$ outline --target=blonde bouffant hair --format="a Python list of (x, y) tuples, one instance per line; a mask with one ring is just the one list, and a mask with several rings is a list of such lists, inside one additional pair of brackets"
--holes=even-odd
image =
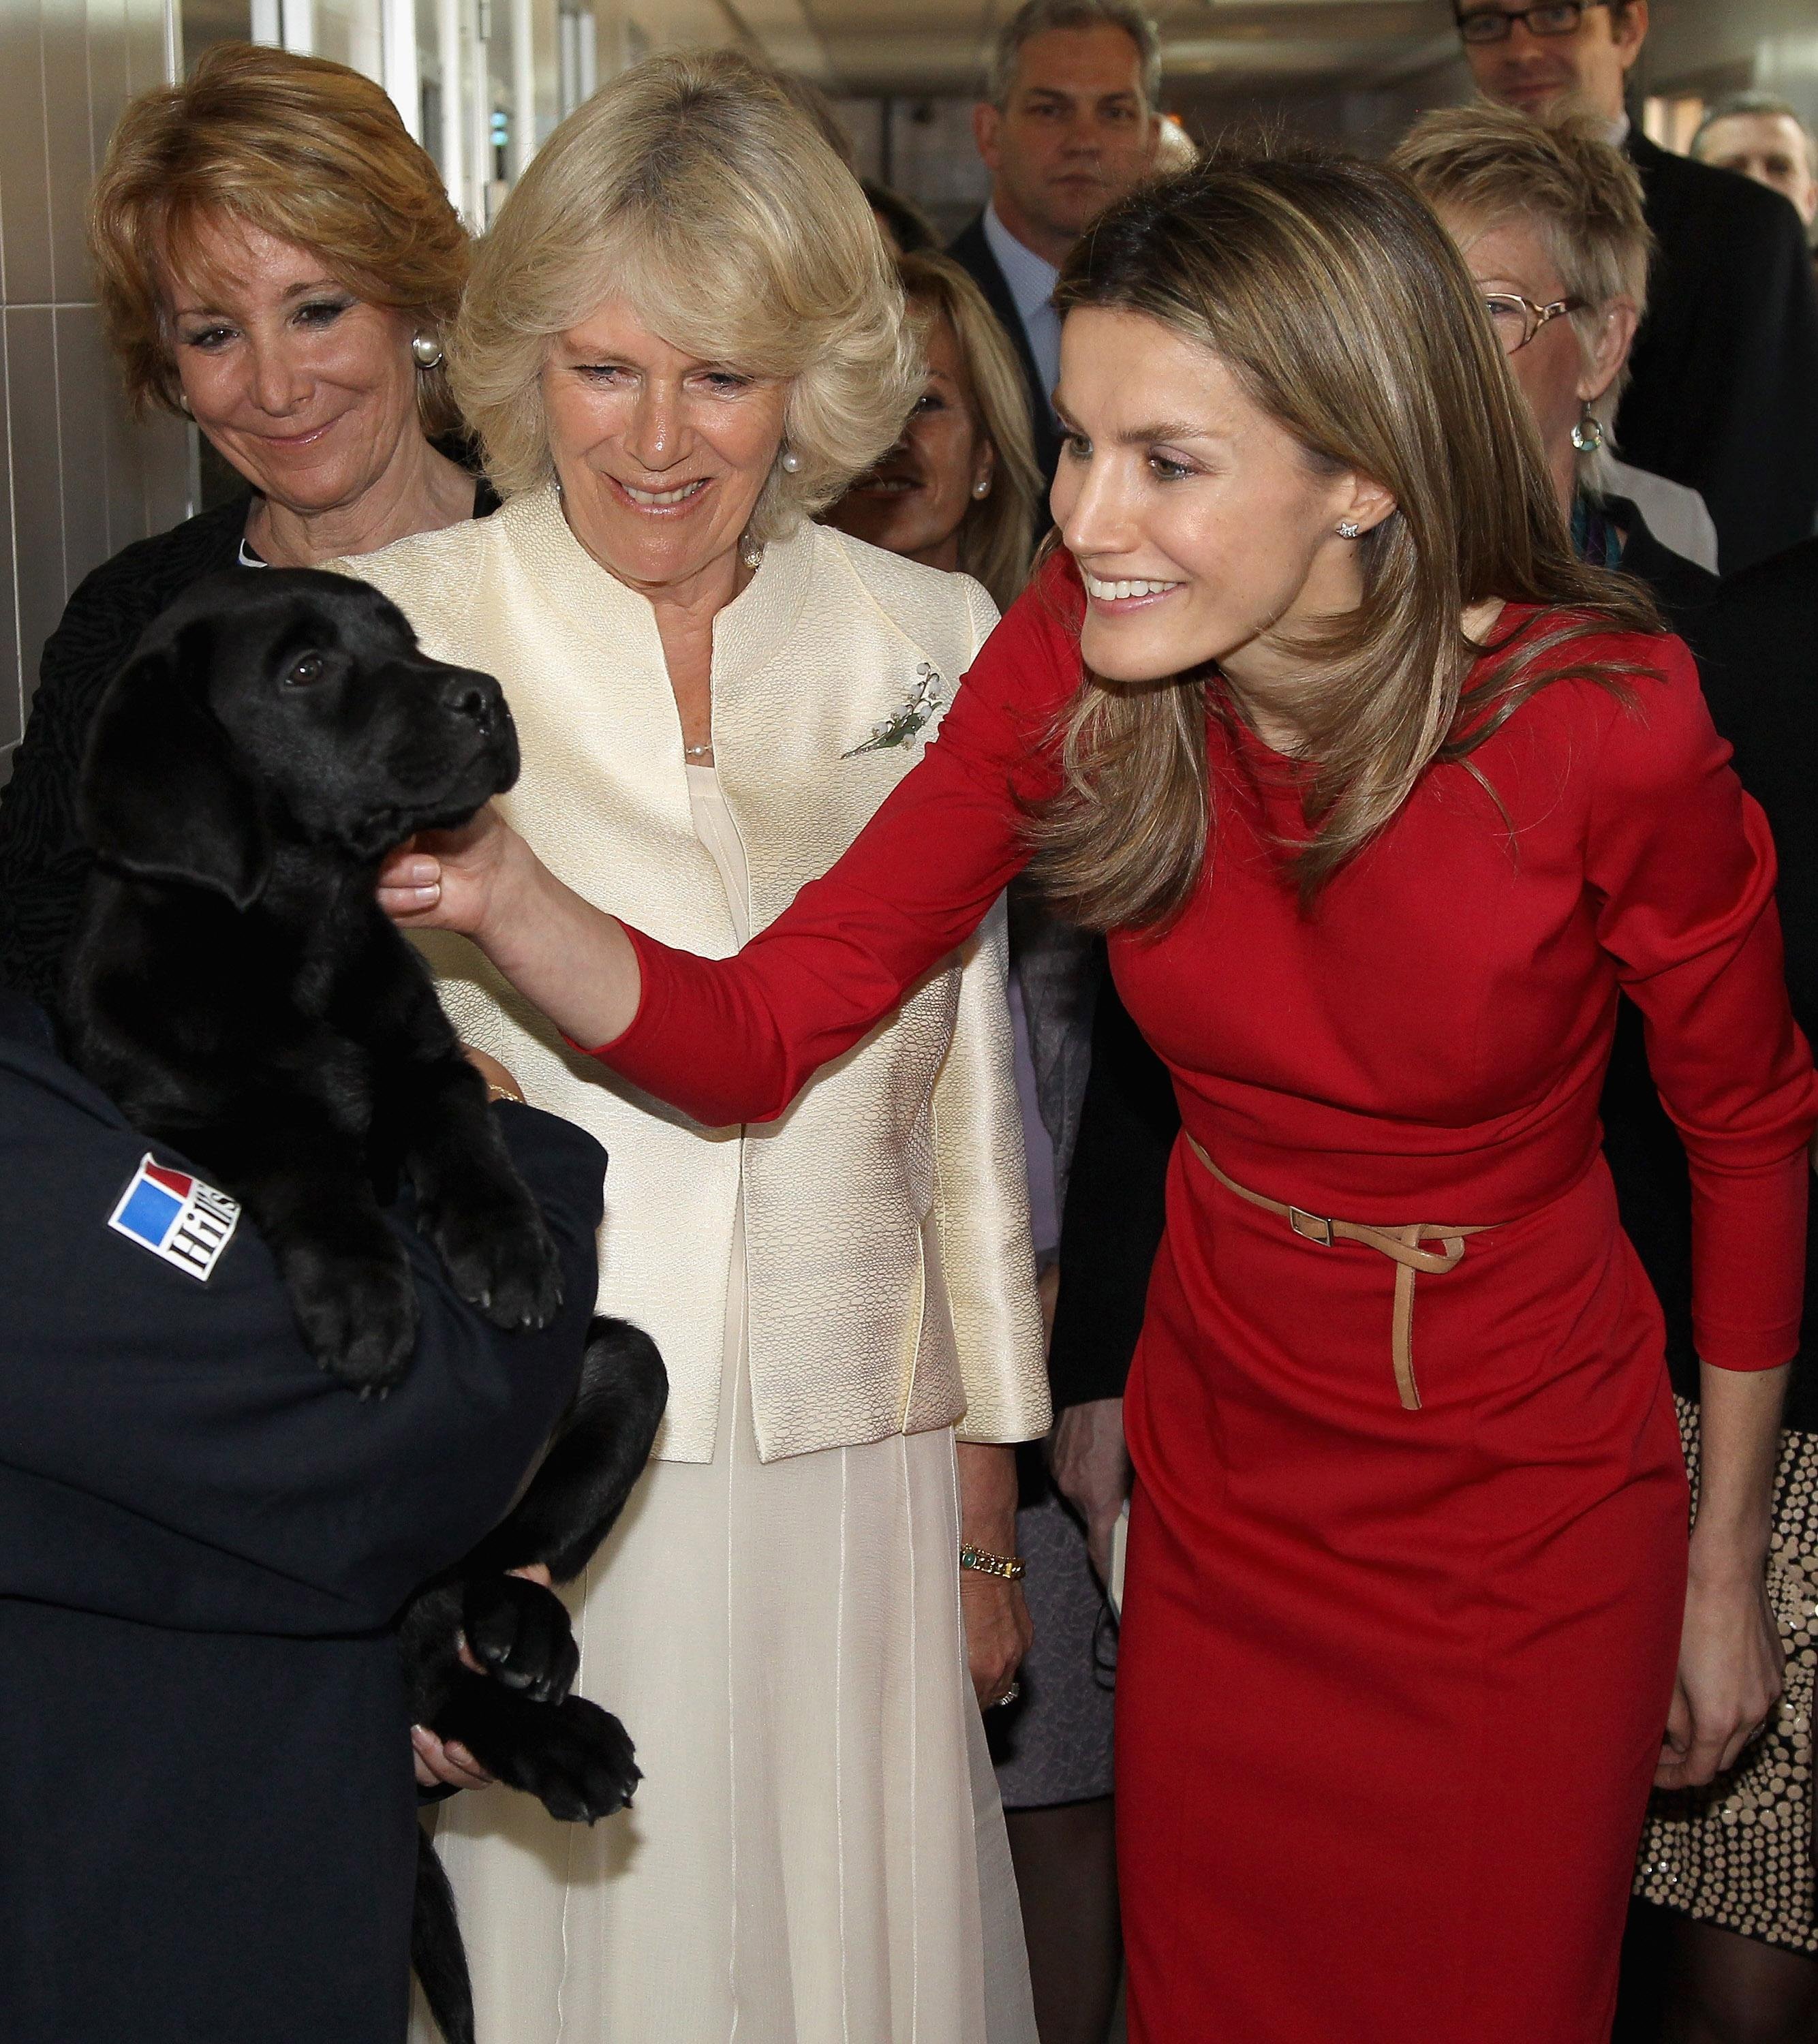
[(766, 73), (736, 52), (663, 53), (624, 73), (563, 121), (531, 163), (481, 247), (454, 340), (453, 379), (465, 413), (482, 442), (489, 475), (506, 498), (545, 485), (553, 474), (540, 380), (552, 341), (610, 297), (622, 297), (649, 330), (697, 358), (788, 384), (783, 434), (792, 467), (775, 461), (748, 528), (754, 540), (779, 537), (828, 503), (894, 443), (920, 387), (922, 367), (895, 269), (858, 182), (821, 134)]
[[(468, 275), (471, 245), (431, 158), (408, 134), (395, 107), (380, 86), (344, 65), (244, 43), (224, 43), (206, 51), (186, 81), (145, 91), (129, 102), (114, 130), (90, 199), (89, 244), (103, 318), (133, 410), (183, 409), (169, 328), (168, 280), (196, 259), (198, 236), (209, 225), (242, 225), (307, 249), (355, 296), (438, 334), (452, 324)], [(420, 419), (431, 436), (459, 424), (444, 370), (420, 371), (415, 378)]]

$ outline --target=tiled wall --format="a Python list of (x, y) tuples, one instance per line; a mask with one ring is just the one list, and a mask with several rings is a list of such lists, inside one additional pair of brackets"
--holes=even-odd
[(133, 540), (167, 528), (187, 513), (188, 436), (175, 421), (136, 427), (126, 417), (101, 335), (83, 250), (83, 211), (95, 165), (125, 99), (166, 77), (167, 29), (166, 0), (0, 0), (0, 782), (6, 777), (35, 683), (40, 651), (70, 591), (89, 569)]

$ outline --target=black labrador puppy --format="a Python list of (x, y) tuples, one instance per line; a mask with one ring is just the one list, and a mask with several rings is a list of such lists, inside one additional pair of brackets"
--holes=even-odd
[[(559, 1304), (555, 1251), (417, 956), (375, 906), (375, 877), (384, 853), (417, 830), (455, 825), (517, 778), (517, 736), (497, 682), (424, 657), (402, 613), (367, 584), (317, 571), (233, 570), (198, 583), (149, 627), (101, 705), (83, 776), (80, 808), (97, 862), (71, 951), (63, 1008), (71, 1058), (145, 1132), (179, 1150), (241, 1203), (275, 1254), (306, 1339), (323, 1365), (363, 1394), (396, 1383), (410, 1359), (417, 1311), (407, 1265), (379, 1210), (402, 1171), (457, 1289), (501, 1327), (544, 1325)], [(648, 1454), (667, 1392), (655, 1347), (624, 1321), (594, 1321), (577, 1397), (533, 1479), (507, 1519), (464, 1562), (419, 1593), (399, 1622), (413, 1714), (564, 1820), (591, 1821), (628, 1804), (640, 1774), (622, 1725), (569, 1691), (579, 1661), (565, 1609), (551, 1592), (509, 1571), (541, 1562), (559, 1582), (578, 1574), (616, 1518)], [(447, 1881), (425, 1842), (421, 1861), (413, 1958), (449, 2044), (474, 2036), (467, 1969)]]
[(375, 905), (375, 875), (383, 855), (415, 832), (462, 822), (517, 775), (517, 739), (501, 690), (493, 678), (427, 659), (401, 612), (369, 586), (322, 571), (235, 569), (199, 581), (148, 627), (99, 708), (79, 788), (79, 814), (98, 862), (74, 939), (64, 1004), (72, 1059), (140, 1128), (186, 1152), (241, 1204), (275, 1254), (307, 1343), (325, 1367), (363, 1393), (388, 1388), (406, 1369), (415, 1339), (415, 1301), (403, 1253), (379, 1221), (378, 1197), (402, 1170), (413, 1181), (420, 1220), (460, 1293), (501, 1327), (546, 1324), (560, 1301), (555, 1249), (488, 1114), (484, 1082), (463, 1055), (421, 960)]

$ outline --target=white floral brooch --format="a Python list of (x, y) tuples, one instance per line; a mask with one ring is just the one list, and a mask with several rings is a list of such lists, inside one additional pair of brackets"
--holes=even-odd
[(945, 702), (944, 682), (940, 674), (924, 662), (918, 668), (918, 678), (907, 700), (889, 716), (874, 724), (867, 740), (840, 756), (848, 759), (878, 750), (902, 747), (920, 732)]

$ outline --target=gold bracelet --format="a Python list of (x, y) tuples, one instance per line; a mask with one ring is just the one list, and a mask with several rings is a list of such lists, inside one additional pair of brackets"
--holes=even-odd
[(486, 1089), (486, 1098), (488, 1104), (507, 1100), (519, 1104), (527, 1104), (522, 1093), (489, 1082)]
[(959, 1566), (1012, 1582), (1020, 1579), (1025, 1573), (1026, 1563), (1020, 1557), (997, 1555), (967, 1543), (962, 1545), (959, 1552)]

